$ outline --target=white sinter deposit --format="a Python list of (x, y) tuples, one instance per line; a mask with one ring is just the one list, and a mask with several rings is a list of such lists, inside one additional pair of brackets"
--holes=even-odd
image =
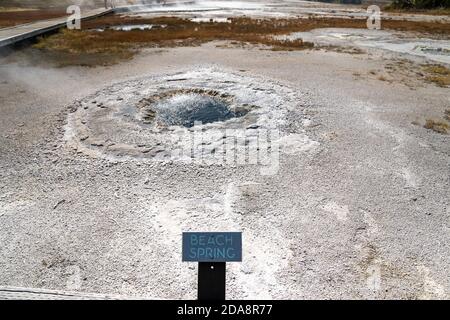
[[(65, 137), (71, 147), (91, 156), (115, 160), (137, 159), (143, 161), (155, 160), (162, 161), (174, 161), (209, 160), (220, 164), (226, 157), (237, 153), (237, 149), (249, 147), (252, 141), (263, 140), (272, 145), (267, 148), (283, 146), (289, 148), (285, 152), (292, 153), (292, 140), (301, 143), (301, 149), (312, 146), (310, 140), (303, 134), (301, 126), (301, 112), (304, 102), (299, 92), (274, 81), (248, 76), (244, 73), (233, 73), (217, 68), (199, 68), (192, 71), (146, 78), (119, 83), (104, 89), (74, 104), (68, 119)], [(257, 144), (253, 145), (259, 150), (263, 146)]]

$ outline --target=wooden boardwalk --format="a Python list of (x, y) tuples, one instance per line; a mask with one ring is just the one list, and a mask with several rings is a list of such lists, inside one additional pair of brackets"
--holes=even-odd
[[(34, 22), (11, 27), (3, 28), (0, 29), (0, 47), (8, 46), (21, 41), (41, 35), (46, 33), (66, 26), (68, 15), (63, 17), (54, 19), (44, 20)], [(101, 8), (82, 13), (82, 20), (90, 19), (104, 15), (109, 13), (114, 12), (114, 9), (107, 9)]]
[(56, 290), (51, 290), (35, 288), (6, 287), (5, 287), (0, 287), (0, 300), (148, 300), (152, 298), (121, 296), (117, 295), (113, 295), (89, 293), (76, 292)]

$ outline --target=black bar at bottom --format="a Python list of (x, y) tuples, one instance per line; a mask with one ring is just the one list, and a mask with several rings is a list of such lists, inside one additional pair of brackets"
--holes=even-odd
[(207, 301), (225, 300), (226, 284), (226, 262), (199, 262), (198, 277), (198, 300)]

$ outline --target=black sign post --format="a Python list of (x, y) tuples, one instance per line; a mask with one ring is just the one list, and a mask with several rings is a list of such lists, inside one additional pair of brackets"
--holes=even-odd
[(183, 261), (192, 262), (198, 262), (199, 266), (198, 271), (198, 300), (225, 300), (226, 296), (226, 261), (242, 261), (242, 233), (238, 232), (185, 232), (183, 235)]
[(199, 262), (198, 277), (198, 300), (225, 300), (226, 294), (226, 262)]

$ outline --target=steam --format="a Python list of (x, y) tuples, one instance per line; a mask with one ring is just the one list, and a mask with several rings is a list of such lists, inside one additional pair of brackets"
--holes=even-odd
[[(32, 66), (27, 63), (21, 62), (22, 63), (12, 62), (14, 63), (4, 64), (0, 69), (0, 78), (3, 80), (16, 85), (16, 87), (20, 88), (32, 94), (36, 98), (43, 99), (50, 96), (52, 91), (55, 92), (53, 88), (58, 88), (58, 93), (61, 93), (61, 89), (66, 87), (61, 85), (61, 83), (68, 83), (70, 80), (65, 71), (57, 69), (53, 69), (37, 66)], [(68, 96), (70, 91), (66, 89), (62, 96), (66, 95)]]
[(265, 6), (262, 3), (228, 0), (138, 0), (136, 1), (130, 1), (136, 4), (128, 7), (129, 11), (144, 13), (157, 12), (163, 11), (165, 12), (178, 11), (204, 11), (227, 10), (252, 10), (261, 9)]

